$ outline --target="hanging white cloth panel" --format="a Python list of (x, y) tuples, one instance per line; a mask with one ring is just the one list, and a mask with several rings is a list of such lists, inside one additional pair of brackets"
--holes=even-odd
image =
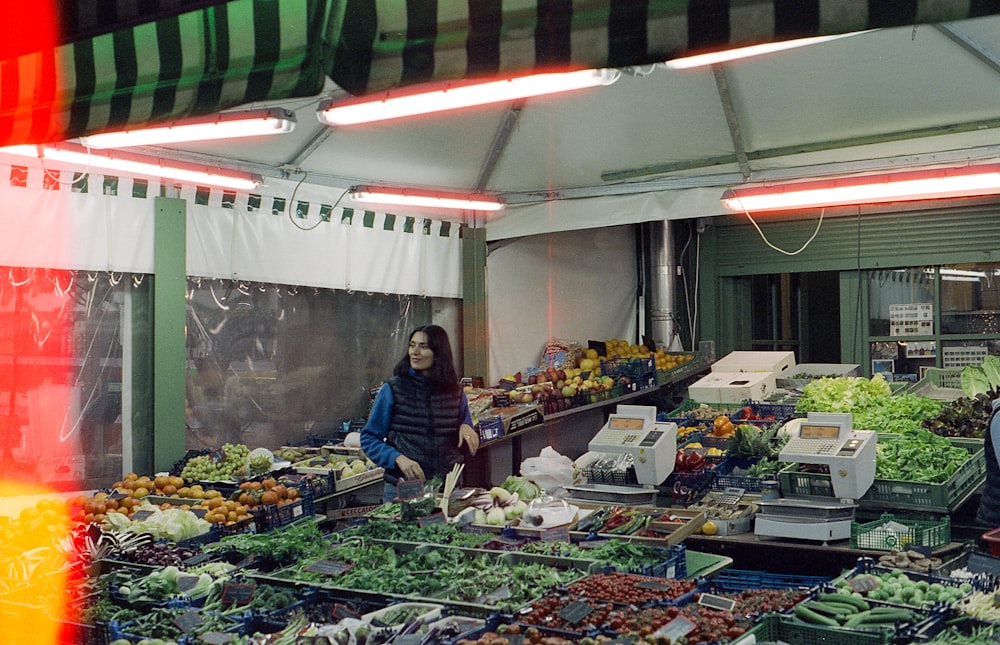
[[(392, 218), (380, 213), (367, 217), (364, 211), (355, 211), (349, 218), (335, 203), (340, 192), (288, 192), (304, 210), (292, 223), (287, 210), (296, 207), (289, 198), (279, 212), (272, 196), (263, 195), (250, 207), (250, 196), (243, 194), (223, 196), (220, 190), (198, 195), (193, 187), (173, 192), (187, 204), (187, 275), (370, 292), (460, 298), (462, 291), (461, 241), (459, 224), (417, 218), (410, 222), (403, 216)], [(133, 196), (133, 180), (121, 177), (114, 182), (116, 194), (103, 194), (105, 177), (88, 175), (86, 191), (49, 179), (46, 189), (43, 169), (29, 165), (27, 172), (0, 165), (0, 265), (65, 269), (151, 273), (153, 269), (154, 197), (162, 190), (156, 181), (142, 187), (141, 196)]]
[(489, 348), (490, 382), (495, 383), (505, 374), (513, 374), (530, 366), (538, 367), (545, 346), (552, 339), (562, 339), (584, 343), (588, 340), (635, 339), (637, 326), (637, 285), (635, 240), (631, 227), (608, 227), (599, 229), (526, 237), (495, 248), (487, 257), (487, 287), (489, 306)]

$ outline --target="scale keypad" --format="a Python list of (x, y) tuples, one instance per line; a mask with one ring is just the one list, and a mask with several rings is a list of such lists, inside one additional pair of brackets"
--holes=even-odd
[(783, 451), (794, 454), (832, 455), (837, 452), (841, 444), (841, 440), (807, 439), (796, 437), (789, 440), (784, 446)]

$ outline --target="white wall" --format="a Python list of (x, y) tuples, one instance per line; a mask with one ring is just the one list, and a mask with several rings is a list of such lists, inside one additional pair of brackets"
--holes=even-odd
[(545, 345), (553, 338), (582, 342), (615, 338), (633, 338), (636, 332), (637, 298), (636, 252), (633, 228), (628, 225), (530, 236), (508, 241), (490, 251), (487, 260), (487, 299), (488, 303), (490, 383), (496, 383), (502, 375), (539, 365)]

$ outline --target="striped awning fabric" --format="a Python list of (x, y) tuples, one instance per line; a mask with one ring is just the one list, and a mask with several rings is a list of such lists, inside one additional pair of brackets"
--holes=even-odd
[[(17, 6), (37, 8), (21, 12), (0, 27), (0, 146), (62, 140), (102, 131), (211, 113), (253, 102), (315, 96), (327, 77), (349, 93), (368, 94), (417, 83), (560, 68), (628, 67), (654, 63), (697, 52), (807, 36), (847, 33), (866, 29), (956, 20), (1000, 13), (1000, 2), (988, 0), (396, 0), (105, 0), (25, 3)], [(30, 20), (53, 26), (50, 34), (26, 24)]]

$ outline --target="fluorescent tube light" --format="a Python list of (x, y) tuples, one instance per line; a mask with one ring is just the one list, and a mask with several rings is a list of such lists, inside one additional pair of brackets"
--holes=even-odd
[(482, 82), (468, 81), (433, 85), (432, 89), (389, 92), (380, 95), (346, 100), (329, 100), (320, 105), (317, 116), (322, 123), (329, 126), (345, 126), (482, 105), (610, 84), (619, 79), (620, 71), (609, 69), (590, 69), (563, 73), (548, 73)]
[(730, 188), (722, 196), (723, 205), (729, 210), (737, 212), (776, 211), (803, 208), (810, 208), (906, 201), (954, 198), (1000, 194), (1000, 164), (986, 164), (953, 168), (927, 169), (882, 174)]
[(224, 113), (172, 122), (159, 126), (90, 135), (79, 139), (85, 147), (98, 149), (117, 148), (144, 145), (150, 145), (271, 135), (291, 132), (295, 126), (295, 114), (283, 109), (264, 109)]
[(666, 61), (664, 65), (671, 69), (683, 70), (752, 57), (789, 49), (812, 45), (859, 34), (865, 31), (805, 38), (774, 42), (715, 52), (694, 55)]
[(354, 186), (349, 189), (348, 199), (353, 202), (370, 203), (394, 206), (411, 206), (438, 209), (482, 211), (496, 211), (502, 209), (504, 204), (498, 197), (481, 194), (467, 194), (404, 188), (369, 186)]
[(260, 184), (260, 177), (249, 173), (177, 161), (159, 159), (155, 157), (120, 151), (102, 151), (90, 150), (80, 145), (71, 143), (59, 143), (34, 146), (13, 146), (0, 149), (0, 153), (31, 157), (45, 161), (60, 162), (80, 167), (80, 172), (89, 172), (92, 168), (181, 181), (199, 185), (206, 185), (239, 190), (252, 190)]

